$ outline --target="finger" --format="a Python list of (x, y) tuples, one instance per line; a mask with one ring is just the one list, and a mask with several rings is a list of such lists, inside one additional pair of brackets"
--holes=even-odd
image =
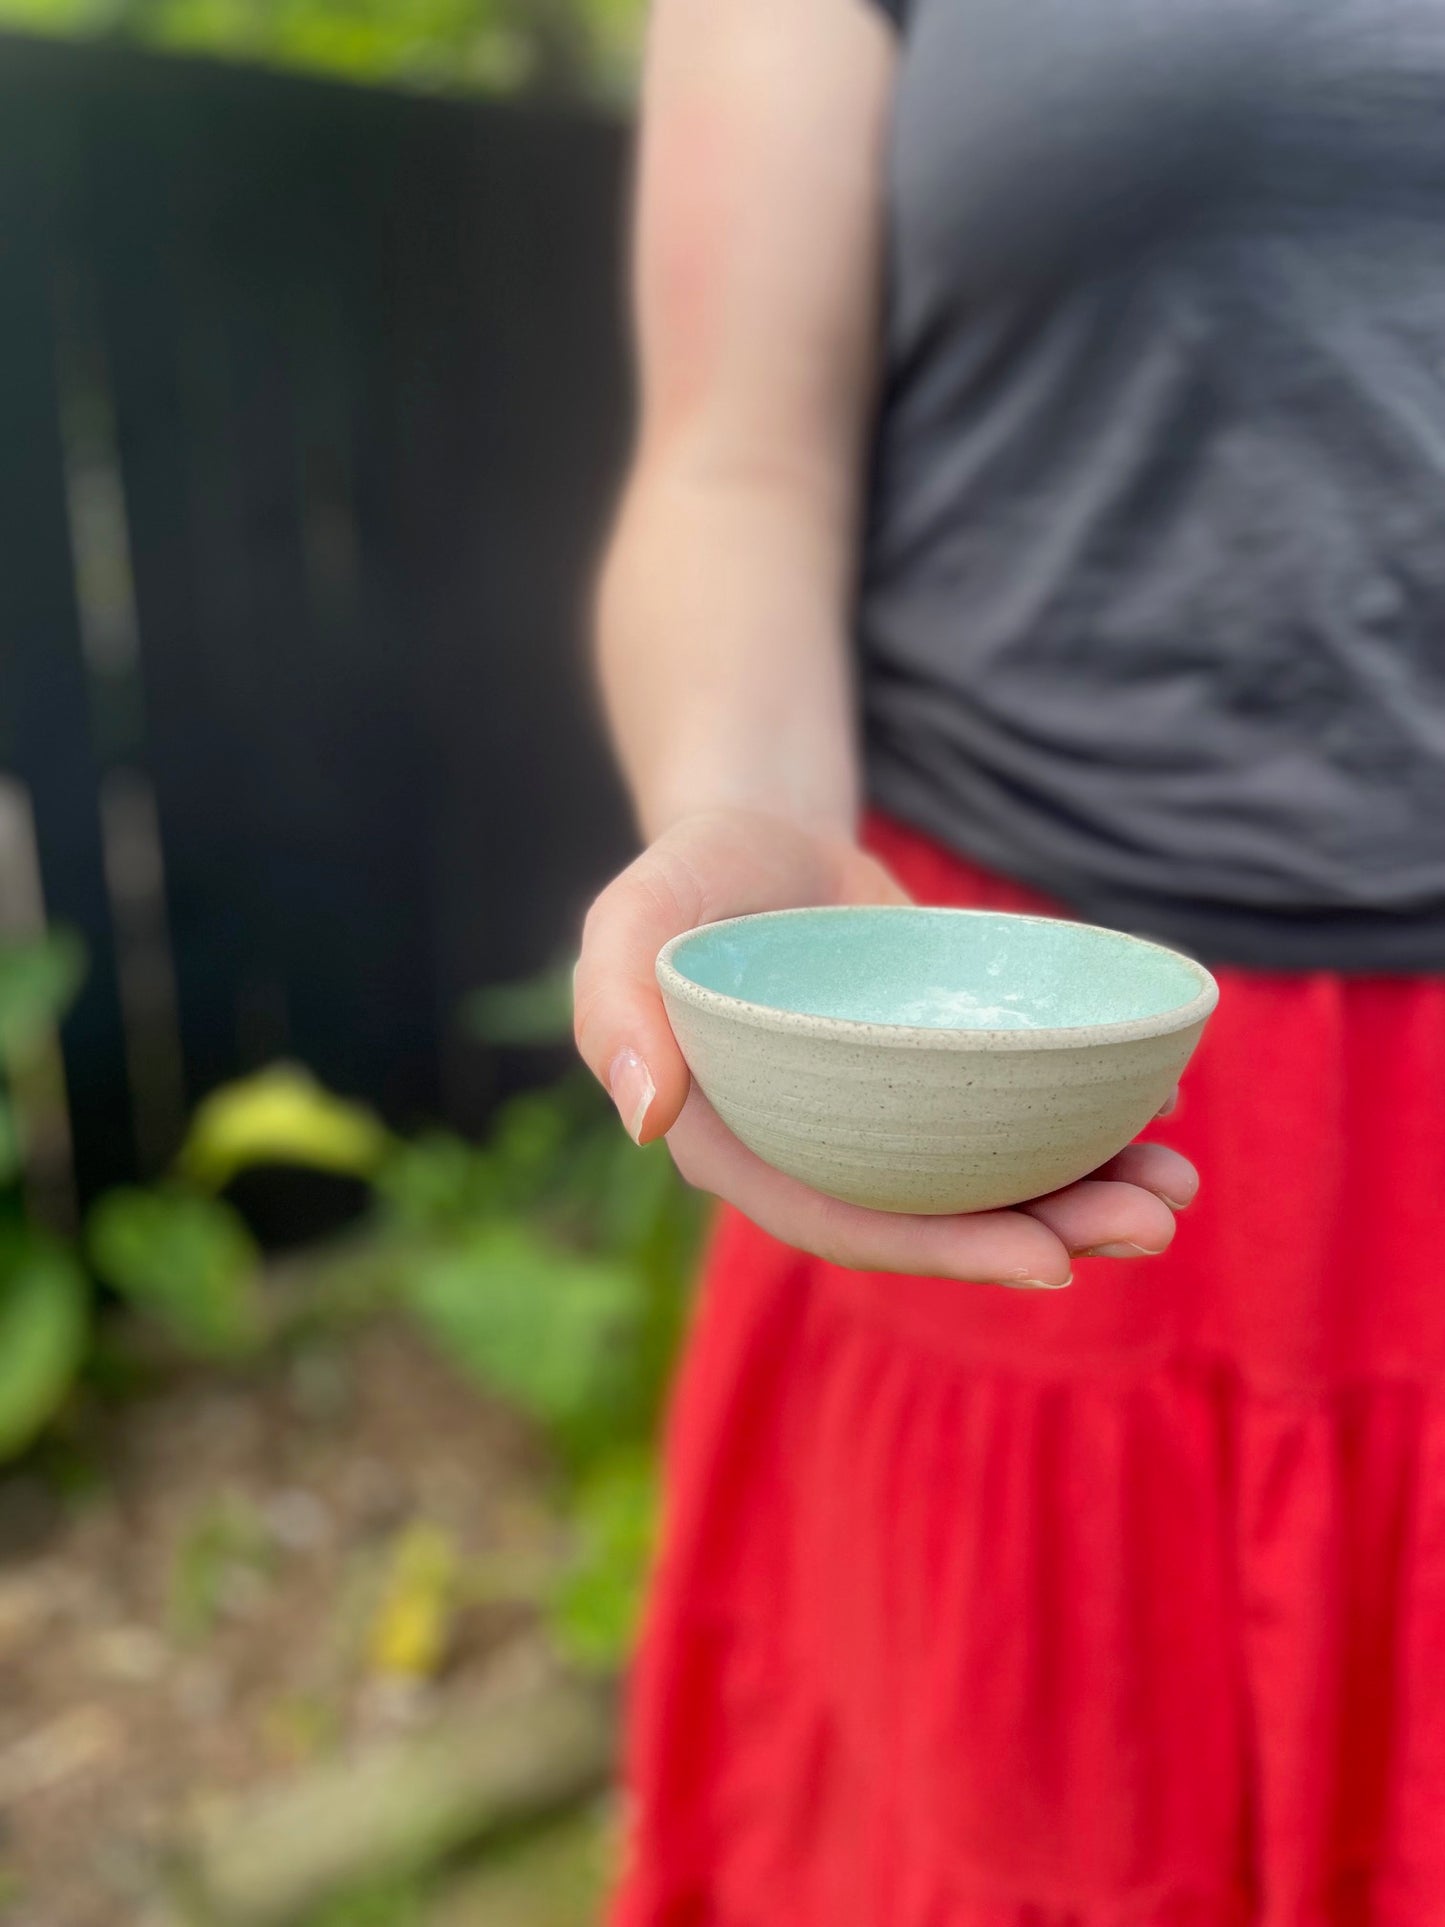
[(772, 1169), (733, 1137), (699, 1091), (694, 1089), (668, 1139), (675, 1159), (686, 1180), (729, 1201), (768, 1233), (791, 1245), (848, 1268), (1050, 1288), (1068, 1284), (1071, 1269), (1067, 1249), (1044, 1222), (1017, 1212), (1000, 1211), (961, 1216), (917, 1216), (875, 1211), (831, 1199)]
[(655, 977), (655, 959), (663, 944), (700, 921), (701, 893), (689, 870), (655, 849), (645, 852), (602, 892), (587, 915), (574, 982), (574, 1030), (580, 1055), (611, 1094), (626, 1127), (638, 1142), (651, 1141), (671, 1126), (686, 1099), (690, 1076), (670, 1027)]
[(1164, 1250), (1173, 1239), (1176, 1221), (1173, 1212), (1153, 1193), (1135, 1184), (1089, 1179), (1019, 1208), (1048, 1227), (1066, 1248), (1073, 1253), (1127, 1258), (1154, 1255)]
[(1194, 1166), (1178, 1152), (1167, 1146), (1149, 1143), (1133, 1143), (1093, 1174), (1096, 1178), (1114, 1180), (1139, 1186), (1151, 1192), (1174, 1211), (1186, 1210), (1197, 1195), (1200, 1180)]

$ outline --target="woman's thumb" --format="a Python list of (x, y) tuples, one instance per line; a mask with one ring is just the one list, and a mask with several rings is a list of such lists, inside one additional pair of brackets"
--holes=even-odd
[(654, 971), (657, 953), (666, 941), (697, 923), (697, 906), (690, 901), (688, 879), (650, 850), (617, 877), (596, 900), (587, 917), (575, 978), (574, 1022), (577, 1045), (584, 1060), (608, 1090), (628, 1131), (641, 1144), (665, 1134), (675, 1121), (689, 1092), (689, 1073), (666, 1016)]

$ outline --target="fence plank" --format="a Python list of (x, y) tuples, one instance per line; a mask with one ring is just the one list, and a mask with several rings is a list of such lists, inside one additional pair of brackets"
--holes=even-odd
[(26, 96), (4, 102), (5, 165), (0, 174), (0, 638), (5, 664), (0, 701), (0, 760), (28, 787), (47, 914), (83, 932), (89, 951), (89, 975), (62, 1033), (78, 1185), (87, 1191), (133, 1163), (134, 1140), (113, 935), (106, 881), (88, 686), (71, 558), (56, 376), (55, 283), (66, 226), (64, 196), (69, 179), (67, 128), (50, 117), (44, 100)]

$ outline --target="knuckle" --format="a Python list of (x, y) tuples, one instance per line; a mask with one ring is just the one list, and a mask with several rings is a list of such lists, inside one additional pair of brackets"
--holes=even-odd
[(583, 955), (603, 937), (615, 939), (645, 924), (650, 932), (663, 926), (673, 934), (691, 927), (697, 920), (703, 890), (696, 873), (682, 853), (657, 843), (642, 853), (599, 892), (584, 916), (582, 935)]
[(685, 861), (675, 853), (659, 848), (648, 852), (627, 874), (637, 898), (652, 914), (652, 920), (676, 934), (697, 922), (700, 892), (695, 876)]

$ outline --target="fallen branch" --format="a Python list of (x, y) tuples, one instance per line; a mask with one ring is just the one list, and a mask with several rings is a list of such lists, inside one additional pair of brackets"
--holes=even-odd
[(566, 1677), (553, 1677), (455, 1711), (425, 1733), (315, 1768), (240, 1801), (199, 1826), (177, 1856), (178, 1890), (190, 1915), (210, 1927), (285, 1927), (336, 1893), (423, 1869), (463, 1846), (567, 1808), (599, 1791), (611, 1775), (615, 1743), (615, 1693), (610, 1687)]

